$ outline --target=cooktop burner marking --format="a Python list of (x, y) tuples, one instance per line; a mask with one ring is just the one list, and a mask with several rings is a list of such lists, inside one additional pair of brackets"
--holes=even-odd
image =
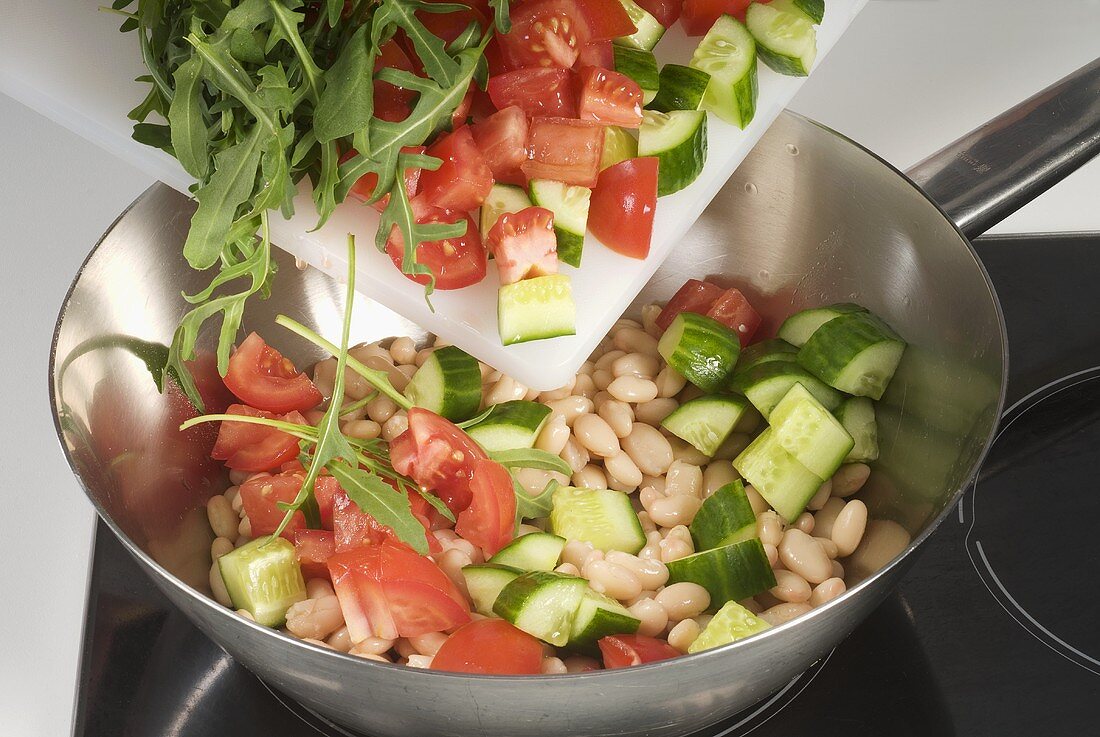
[[(1011, 594), (996, 573), (976, 532), (978, 481), (976, 480), (967, 499), (970, 509), (970, 524), (965, 537), (965, 546), (971, 563), (985, 587), (1004, 610), (1025, 631), (1051, 650), (1072, 663), (1096, 675), (1100, 675), (1100, 660), (1091, 656), (1070, 644), (1043, 625)], [(1014, 403), (1002, 414), (1003, 426), (998, 431), (994, 439), (994, 445), (1017, 421), (1045, 402), (1064, 392), (1094, 380), (1100, 379), (1100, 365), (1062, 377), (1034, 390)], [(960, 523), (964, 519), (962, 503), (959, 507)]]

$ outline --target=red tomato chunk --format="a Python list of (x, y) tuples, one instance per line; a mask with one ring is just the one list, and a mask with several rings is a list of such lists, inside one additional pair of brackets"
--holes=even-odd
[(523, 68), (490, 77), (487, 89), (493, 104), (501, 110), (511, 106), (517, 106), (529, 117), (537, 116), (571, 118), (576, 116), (576, 86), (574, 73), (568, 69), (558, 68)]
[[(278, 507), (279, 502), (290, 503), (294, 501), (302, 485), (302, 477), (296, 474), (280, 474), (271, 476), (254, 477), (242, 485), (239, 489), (244, 511), (248, 518), (251, 526), (251, 538), (273, 534), (285, 516), (286, 512)], [(297, 511), (292, 516), (290, 521), (281, 536), (293, 542), (295, 531), (306, 527), (306, 521), (302, 512)]]
[(526, 145), (528, 134), (528, 123), (523, 110), (517, 106), (508, 106), (471, 126), (470, 130), (495, 180), (500, 181), (505, 180), (509, 181), (522, 177), (521, 166), (526, 158)]
[(468, 211), (479, 207), (489, 193), (493, 183), (492, 173), (475, 143), (468, 127), (462, 127), (452, 133), (440, 138), (427, 149), (427, 154), (442, 160), (440, 167), (434, 171), (424, 170), (420, 176), (420, 190), (430, 204), (443, 209)]
[(528, 142), (528, 159), (522, 166), (524, 174), (531, 179), (548, 179), (591, 188), (596, 185), (604, 141), (604, 127), (593, 122), (558, 118), (533, 118), (530, 123)]
[(656, 320), (656, 324), (663, 330), (667, 329), (678, 313), (686, 311), (704, 315), (710, 307), (723, 292), (722, 288), (708, 282), (694, 279), (689, 279), (671, 298)]
[(593, 191), (590, 205), (589, 230), (606, 246), (619, 253), (634, 258), (643, 259), (649, 254), (657, 196), (658, 158), (644, 157), (623, 161), (600, 172), (597, 184)]
[[(435, 288), (443, 290), (458, 289), (477, 283), (485, 276), (487, 269), (487, 259), (476, 224), (466, 213), (446, 210), (428, 205), (418, 196), (411, 204), (418, 223), (467, 223), (464, 235), (433, 241), (422, 241), (416, 249), (415, 258), (418, 263), (427, 267), (435, 278)], [(387, 241), (386, 250), (396, 268), (401, 272), (404, 259), (404, 239), (399, 229), (394, 226)], [(429, 276), (425, 274), (405, 274), (406, 277), (419, 284), (429, 284)]]
[(556, 248), (557, 244), (553, 224), (553, 212), (537, 207), (528, 207), (517, 213), (502, 214), (488, 234), (488, 246), (496, 262), (502, 284), (511, 284), (523, 279), (557, 273), (558, 264)]
[(751, 341), (763, 319), (738, 289), (730, 288), (718, 297), (706, 312), (706, 316), (710, 317), (725, 325), (737, 334), (742, 347), (747, 346)]
[[(681, 23), (686, 33), (693, 36), (704, 35), (721, 15), (725, 14), (732, 15), (743, 21), (747, 7), (751, 4), (752, 0), (683, 0)], [(757, 0), (765, 3), (769, 0)]]
[(435, 492), (455, 514), (467, 508), (472, 500), (470, 487), (475, 461), (487, 457), (479, 445), (453, 423), (426, 409), (414, 407), (408, 411), (409, 428), (390, 443), (390, 458), (394, 469), (400, 473), (410, 477), (423, 488)]
[(463, 538), (483, 549), (487, 556), (493, 555), (512, 540), (515, 525), (516, 499), (511, 475), (502, 465), (486, 458), (475, 462), (470, 486), (472, 499), (470, 505), (458, 515), (455, 532)]
[(295, 529), (293, 536), (297, 558), (301, 566), (303, 575), (306, 579), (319, 578), (329, 578), (330, 574), (327, 565), (328, 559), (335, 554), (335, 545), (333, 532), (326, 530), (302, 529)]
[(321, 402), (323, 397), (306, 374), (297, 371), (293, 364), (277, 350), (267, 345), (263, 339), (253, 331), (236, 350), (230, 358), (226, 375), (224, 379), (226, 386), (243, 402), (255, 408), (270, 412), (285, 413), (294, 410), (302, 411), (313, 408)]
[(612, 125), (630, 128), (637, 128), (641, 125), (643, 94), (637, 82), (623, 74), (596, 67), (589, 67), (582, 70), (580, 74), (581, 89), (577, 109), (579, 118), (596, 121), (605, 125)]
[(502, 619), (485, 619), (466, 624), (454, 632), (442, 645), (432, 660), (431, 669), (457, 672), (502, 675), (538, 675), (541, 671), (543, 645), (535, 638)]
[[(273, 427), (243, 422), (222, 421), (211, 455), (214, 459), (224, 461), (226, 466), (232, 469), (253, 472), (268, 471), (296, 458), (299, 450), (297, 438)], [(295, 424), (307, 424), (304, 417), (295, 410), (284, 416), (240, 404), (233, 404), (227, 408), (226, 413), (245, 416), (284, 420)]]
[(677, 657), (682, 654), (665, 641), (642, 635), (618, 635), (601, 638), (597, 643), (603, 656), (605, 668), (610, 669), (628, 667)]

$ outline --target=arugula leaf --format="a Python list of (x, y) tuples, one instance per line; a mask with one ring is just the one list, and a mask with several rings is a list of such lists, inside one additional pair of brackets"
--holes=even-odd
[(325, 74), (326, 86), (320, 96), (313, 120), (313, 133), (319, 142), (324, 143), (362, 131), (366, 132), (374, 109), (372, 76), (376, 52), (367, 39), (368, 26), (364, 25), (352, 37), (332, 66)]
[(202, 58), (196, 55), (178, 67), (173, 76), (176, 86), (175, 93), (168, 111), (172, 145), (176, 158), (187, 172), (201, 181), (208, 177), (210, 160), (207, 150), (208, 136), (203, 112), (202, 81)]
[(300, 64), (311, 98), (316, 102), (321, 91), (322, 71), (316, 64), (297, 29), (304, 19), (304, 15), (291, 10), (276, 0), (268, 0), (275, 21), (269, 35), (266, 51), (270, 52), (280, 41), (285, 41), (293, 50)]
[(444, 89), (456, 84), (461, 71), (460, 63), (447, 54), (443, 40), (432, 34), (413, 14), (418, 10), (429, 12), (451, 12), (456, 9), (464, 9), (463, 6), (445, 3), (432, 3), (421, 0), (382, 0), (374, 16), (372, 27), (372, 46), (377, 50), (384, 34), (393, 26), (400, 27), (411, 43), (426, 73)]
[(502, 34), (509, 33), (511, 29), (510, 12), (510, 0), (488, 0), (490, 7), (494, 8), (495, 26), (498, 32)]
[(572, 470), (568, 464), (558, 456), (536, 448), (489, 451), (488, 455), (493, 460), (508, 468), (518, 467), (552, 471), (568, 476), (572, 475)]
[(540, 493), (534, 496), (530, 495), (513, 479), (514, 491), (516, 498), (516, 527), (520, 524), (523, 519), (542, 518), (549, 516), (552, 509), (552, 500), (553, 492), (561, 485), (555, 480), (551, 479)]
[(163, 150), (171, 155), (174, 155), (171, 142), (169, 127), (164, 125), (147, 123), (138, 123), (133, 126), (132, 137), (136, 142)]
[(427, 531), (413, 515), (408, 496), (392, 488), (381, 479), (343, 461), (328, 462), (328, 468), (354, 503), (364, 512), (371, 515), (378, 522), (391, 528), (401, 540), (423, 555), (428, 553)]
[(414, 485), (413, 487), (418, 494), (425, 500), (442, 516), (447, 519), (452, 523), (456, 521), (456, 517), (440, 498), (432, 494), (427, 492), (419, 486)]
[(482, 413), (468, 420), (456, 424), (456, 426), (462, 429), (470, 428), (488, 418), (493, 412), (496, 409), (497, 405), (492, 405)]

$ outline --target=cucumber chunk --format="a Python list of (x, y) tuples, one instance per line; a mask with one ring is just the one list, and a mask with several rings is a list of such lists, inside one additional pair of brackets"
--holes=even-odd
[(801, 14), (815, 24), (821, 24), (825, 13), (825, 4), (824, 0), (771, 0), (770, 4), (775, 8), (787, 12), (792, 12)]
[(281, 537), (270, 540), (266, 535), (251, 541), (218, 558), (219, 570), (234, 608), (248, 611), (257, 623), (271, 627), (280, 627), (285, 621), (286, 612), (290, 605), (307, 598), (305, 583), (293, 544)]
[(728, 15), (721, 15), (706, 34), (693, 53), (689, 66), (711, 75), (702, 103), (703, 108), (715, 114), (724, 121), (743, 129), (751, 122), (755, 114), (758, 96), (757, 43), (746, 27), (739, 21)]
[(614, 39), (613, 44), (646, 51), (651, 51), (663, 36), (666, 30), (654, 17), (633, 0), (620, 0), (627, 14), (637, 29), (634, 34)]
[(568, 643), (576, 613), (588, 589), (587, 582), (582, 578), (553, 572), (533, 571), (519, 576), (503, 587), (493, 605), (494, 613), (535, 637), (555, 646), (564, 646)]
[(470, 597), (477, 612), (485, 616), (494, 616), (493, 606), (500, 592), (510, 583), (525, 572), (520, 569), (493, 563), (480, 564), (463, 566), (462, 571)]
[(840, 422), (801, 384), (796, 382), (772, 411), (769, 420), (779, 445), (816, 476), (823, 479), (829, 478), (835, 473), (854, 446), (853, 439)]
[(490, 558), (489, 563), (509, 566), (526, 571), (551, 571), (556, 567), (566, 540), (556, 535), (543, 532), (533, 532), (515, 539)]
[(676, 192), (690, 185), (700, 174), (707, 159), (706, 115), (704, 111), (675, 110), (668, 113), (646, 110), (639, 130), (638, 155), (642, 157), (654, 156), (659, 159), (658, 178), (658, 195), (663, 196)]
[(746, 26), (756, 41), (759, 57), (773, 70), (785, 75), (796, 76), (807, 76), (816, 58), (816, 32), (812, 20), (800, 10), (783, 10), (769, 4), (751, 3), (746, 12)]
[(823, 307), (811, 308), (794, 313), (785, 320), (780, 327), (777, 334), (779, 338), (783, 339), (796, 348), (801, 347), (821, 325), (838, 316), (855, 312), (865, 312), (865, 308), (853, 303), (841, 303)]
[(691, 67), (674, 64), (666, 64), (660, 71), (658, 92), (654, 99), (646, 106), (650, 109), (665, 112), (676, 110), (697, 110), (701, 107), (704, 95), (711, 78), (707, 72)]
[(640, 626), (640, 620), (632, 616), (628, 610), (617, 601), (588, 589), (576, 613), (567, 647), (579, 652), (595, 655), (599, 652), (597, 643), (602, 638), (609, 635), (634, 634)]
[(705, 391), (712, 392), (724, 388), (739, 356), (740, 342), (736, 334), (724, 325), (710, 318), (692, 312), (681, 312), (672, 321), (658, 342), (658, 351), (668, 364), (678, 371), (694, 385)]
[(749, 482), (779, 514), (789, 521), (794, 521), (825, 481), (811, 472), (780, 446), (772, 428), (766, 428), (732, 463), (745, 480)]
[(522, 187), (500, 183), (494, 183), (489, 194), (481, 205), (479, 221), (480, 232), (483, 240), (487, 238), (490, 230), (494, 226), (501, 215), (517, 213), (532, 205), (527, 193)]
[(844, 463), (875, 461), (879, 455), (877, 425), (873, 401), (866, 397), (850, 397), (844, 401), (836, 411), (837, 418), (854, 440), (854, 446), (845, 459)]
[(508, 345), (535, 340), (575, 334), (575, 308), (569, 277), (561, 273), (528, 279), (499, 287), (498, 294), (498, 328), (503, 345)]
[(748, 346), (742, 349), (735, 369), (738, 374), (762, 363), (778, 360), (795, 361), (798, 348), (779, 338), (765, 340)]
[(723, 605), (696, 639), (689, 645), (688, 653), (695, 653), (725, 645), (758, 633), (771, 627), (768, 623), (733, 600)]
[(616, 126), (605, 126), (604, 145), (600, 165), (600, 171), (626, 160), (637, 158), (637, 140), (629, 130)]
[[(643, 93), (643, 103), (647, 104), (651, 102), (659, 91), (659, 74), (656, 59), (652, 52), (620, 45), (613, 45), (614, 70), (633, 79), (639, 86)], [(609, 143), (605, 136), (605, 149)], [(623, 158), (634, 158), (636, 154)]]
[(733, 431), (750, 405), (747, 399), (734, 395), (705, 395), (684, 403), (661, 421), (661, 425), (670, 432), (689, 443), (707, 456), (713, 456), (719, 447)]
[(838, 407), (843, 398), (841, 394), (813, 375), (799, 364), (789, 360), (774, 360), (758, 364), (746, 370), (736, 372), (730, 381), (731, 388), (744, 394), (765, 418), (769, 418), (773, 409), (787, 393), (795, 383), (799, 383), (809, 390), (826, 408), (831, 410)]
[(893, 376), (906, 346), (905, 342), (883, 321), (869, 312), (854, 312), (831, 319), (816, 330), (799, 351), (798, 362), (815, 376), (831, 386), (849, 394), (880, 399)]
[(479, 422), (466, 429), (467, 434), (480, 444), (488, 452), (520, 449), (533, 447), (538, 435), (551, 413), (550, 407), (537, 402), (522, 400), (513, 400), (494, 405), (489, 415)]
[(756, 537), (756, 517), (741, 480), (737, 480), (724, 485), (704, 501), (689, 527), (690, 533), (696, 550), (701, 551), (720, 547)]
[(530, 199), (535, 205), (551, 211), (554, 216), (554, 229), (557, 241), (558, 259), (576, 268), (580, 266), (592, 190), (587, 188), (548, 180), (532, 180), (529, 186)]
[(776, 586), (776, 580), (761, 541), (755, 537), (747, 540), (700, 552), (668, 563), (669, 583), (688, 581), (696, 583), (705, 588), (711, 596), (710, 609), (717, 609), (729, 601), (744, 599)]
[(550, 515), (550, 526), (553, 533), (569, 540), (585, 541), (602, 551), (618, 550), (633, 554), (642, 549), (647, 541), (628, 495), (622, 492), (608, 489), (584, 489), (560, 486), (552, 494), (552, 507)]
[(482, 398), (481, 374), (478, 360), (454, 346), (446, 346), (433, 352), (416, 372), (406, 388), (405, 395), (414, 405), (428, 409), (452, 421), (463, 421), (477, 414)]

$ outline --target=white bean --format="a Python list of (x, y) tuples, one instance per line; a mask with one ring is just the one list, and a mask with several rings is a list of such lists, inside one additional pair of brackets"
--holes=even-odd
[(622, 401), (635, 403), (648, 402), (657, 398), (657, 386), (653, 381), (635, 376), (628, 376), (624, 375), (613, 380), (606, 388), (613, 397)]
[(642, 598), (627, 607), (633, 617), (637, 618), (640, 622), (637, 632), (642, 635), (653, 637), (663, 632), (668, 623), (668, 615), (664, 608), (652, 598)]
[(227, 538), (236, 537), (237, 528), (239, 523), (239, 518), (228, 499), (220, 493), (209, 498), (207, 505), (207, 514), (210, 525), (216, 537), (222, 537)]
[(594, 381), (591, 375), (579, 374), (577, 378), (573, 391), (575, 396), (581, 396), (588, 399), (592, 399), (597, 392)]
[(691, 644), (698, 638), (701, 632), (700, 626), (692, 619), (684, 619), (677, 624), (670, 630), (667, 638), (669, 645), (682, 653), (686, 653)]
[(647, 379), (654, 379), (660, 370), (660, 361), (656, 356), (642, 353), (629, 353), (616, 359), (610, 367), (613, 377), (634, 376)]
[(643, 328), (648, 334), (656, 338), (660, 337), (662, 331), (656, 322), (663, 308), (657, 304), (651, 303), (642, 307), (641, 313)]
[(344, 617), (338, 600), (335, 594), (316, 599), (308, 599), (291, 604), (286, 614), (286, 628), (298, 637), (322, 640), (344, 624)]
[(668, 585), (655, 595), (655, 599), (666, 611), (670, 621), (679, 621), (697, 616), (706, 610), (710, 605), (711, 598), (707, 590), (697, 583), (683, 581)]
[(852, 500), (847, 503), (838, 515), (831, 530), (831, 539), (836, 545), (839, 557), (847, 557), (855, 551), (863, 537), (868, 522), (868, 510), (865, 504), (859, 500)]
[(593, 384), (598, 391), (605, 391), (615, 379), (609, 370), (601, 368), (598, 368), (592, 375)]
[(546, 452), (556, 455), (561, 453), (570, 437), (570, 430), (564, 416), (560, 414), (552, 414), (550, 418), (540, 432), (536, 440), (535, 447)]
[(808, 512), (802, 512), (791, 525), (797, 528), (808, 534), (812, 534), (814, 527), (814, 516)]
[(619, 330), (614, 334), (613, 341), (615, 348), (624, 352), (639, 352), (654, 356), (659, 356), (657, 346), (658, 340), (641, 329), (633, 327), (627, 327)]
[(607, 488), (607, 478), (603, 470), (599, 465), (589, 464), (579, 471), (574, 473), (571, 480), (572, 485), (578, 488), (599, 489), (603, 489)]
[(781, 601), (796, 603), (805, 602), (811, 598), (811, 587), (807, 581), (792, 571), (784, 570), (776, 570), (775, 575), (777, 585), (769, 590), (771, 594)]
[(570, 467), (575, 474), (586, 466), (590, 460), (590, 456), (587, 450), (578, 443), (575, 438), (570, 437), (559, 455)]
[(540, 672), (546, 675), (558, 675), (568, 673), (566, 665), (559, 657), (549, 656), (543, 658), (541, 665)]
[(789, 528), (783, 535), (782, 541), (779, 546), (779, 555), (786, 568), (798, 574), (811, 583), (818, 584), (830, 577), (832, 569), (831, 562), (826, 553), (816, 540), (797, 528)]
[(803, 603), (788, 603), (784, 602), (776, 605), (762, 612), (759, 616), (773, 626), (777, 626), (787, 622), (810, 611), (811, 607), (807, 604)]
[(408, 638), (411, 645), (422, 655), (432, 657), (436, 654), (446, 640), (448, 636), (442, 632), (433, 632)]
[(598, 415), (606, 422), (620, 440), (627, 437), (632, 430), (634, 417), (633, 411), (630, 405), (618, 400), (610, 399), (597, 406)]
[(847, 559), (845, 564), (849, 572), (858, 580), (873, 573), (881, 568), (909, 545), (911, 539), (909, 533), (899, 524), (891, 520), (869, 520), (863, 538), (858, 548)]
[(706, 465), (712, 459), (690, 444), (674, 436), (668, 438), (675, 459), (687, 463), (698, 466)]
[(641, 483), (642, 473), (628, 453), (620, 451), (614, 455), (604, 459), (604, 466), (610, 480), (615, 479), (630, 490), (635, 489)]
[(673, 455), (672, 448), (668, 440), (653, 426), (639, 422), (635, 422), (629, 434), (622, 441), (622, 447), (640, 471), (644, 474), (650, 476), (659, 476), (665, 474), (669, 469), (673, 461)]
[(758, 517), (762, 514), (770, 509), (768, 502), (756, 491), (754, 487), (747, 484), (744, 488), (751, 506), (754, 512)]
[(592, 454), (606, 458), (618, 454), (621, 450), (617, 435), (608, 423), (601, 416), (594, 414), (586, 414), (577, 418), (574, 424), (573, 433), (578, 442)]
[(710, 496), (723, 486), (739, 478), (738, 474), (729, 461), (714, 461), (706, 466), (703, 471), (702, 484), (702, 494), (705, 498)]
[(634, 409), (636, 421), (647, 425), (656, 426), (677, 408), (679, 404), (677, 400), (673, 398), (658, 398), (651, 401), (636, 404)]
[(568, 425), (572, 426), (577, 418), (592, 412), (594, 409), (594, 405), (591, 399), (583, 396), (574, 395), (558, 400), (551, 401), (545, 403), (555, 413), (563, 416)]
[(670, 366), (666, 366), (658, 372), (655, 382), (658, 389), (658, 397), (666, 398), (676, 396), (686, 386), (686, 378)]
[(701, 468), (697, 465), (675, 459), (670, 465), (666, 475), (666, 487), (665, 492), (668, 496), (681, 495), (689, 495), (698, 499), (702, 498), (703, 477)]
[(659, 543), (660, 553), (660, 559), (666, 563), (683, 558), (695, 552), (692, 539), (686, 526), (678, 525), (670, 530)]
[(645, 559), (620, 551), (612, 550), (605, 555), (606, 560), (621, 566), (631, 571), (639, 580), (645, 590), (654, 590), (666, 584), (669, 576), (668, 568), (658, 560)]
[(554, 390), (541, 392), (538, 396), (538, 401), (543, 402), (552, 401), (564, 398), (571, 395), (576, 384), (577, 377), (573, 376), (562, 386)]
[(677, 494), (669, 497), (659, 497), (653, 500), (645, 509), (655, 523), (663, 527), (673, 527), (677, 525), (690, 525), (702, 504), (702, 500), (694, 496), (683, 494)]
[(853, 463), (841, 466), (832, 479), (832, 494), (836, 497), (846, 497), (856, 493), (865, 485), (870, 473), (870, 468), (864, 463)]
[(395, 364), (409, 364), (414, 362), (416, 357), (416, 347), (414, 341), (409, 337), (403, 336), (394, 339), (390, 346), (389, 350), (391, 357)]
[(224, 606), (228, 607), (232, 606), (232, 600), (229, 595), (222, 577), (219, 564), (215, 561), (211, 566), (209, 573), (209, 583), (213, 596), (216, 601)]
[(380, 424), (384, 423), (388, 420), (396, 413), (398, 408), (395, 402), (390, 398), (381, 394), (367, 403), (367, 416), (373, 421)]
[(605, 353), (596, 360), (594, 366), (595, 370), (604, 370), (609, 371), (614, 361), (623, 356), (626, 355), (626, 351), (620, 350), (610, 350)]
[(820, 510), (815, 513), (815, 525), (814, 529), (817, 537), (826, 538), (831, 537), (833, 527), (838, 516), (844, 508), (845, 504), (842, 499), (834, 498), (830, 498)]
[(840, 577), (833, 577), (817, 585), (813, 590), (809, 600), (810, 605), (815, 607), (820, 606), (843, 594), (846, 589), (844, 582)]
[(773, 545), (778, 547), (782, 541), (783, 537), (783, 525), (779, 515), (771, 511), (765, 511), (757, 517), (757, 534), (762, 543)]
[(586, 564), (582, 571), (583, 576), (588, 579), (593, 590), (607, 595), (618, 600), (625, 600), (637, 596), (643, 590), (640, 582), (632, 572), (622, 566), (603, 560), (593, 560)]
[(806, 509), (811, 512), (815, 512), (823, 508), (831, 495), (832, 487), (831, 479), (826, 479), (815, 494), (806, 505)]
[(382, 436), (387, 442), (391, 441), (406, 430), (408, 429), (408, 420), (407, 415), (403, 409), (389, 418), (382, 426)]

